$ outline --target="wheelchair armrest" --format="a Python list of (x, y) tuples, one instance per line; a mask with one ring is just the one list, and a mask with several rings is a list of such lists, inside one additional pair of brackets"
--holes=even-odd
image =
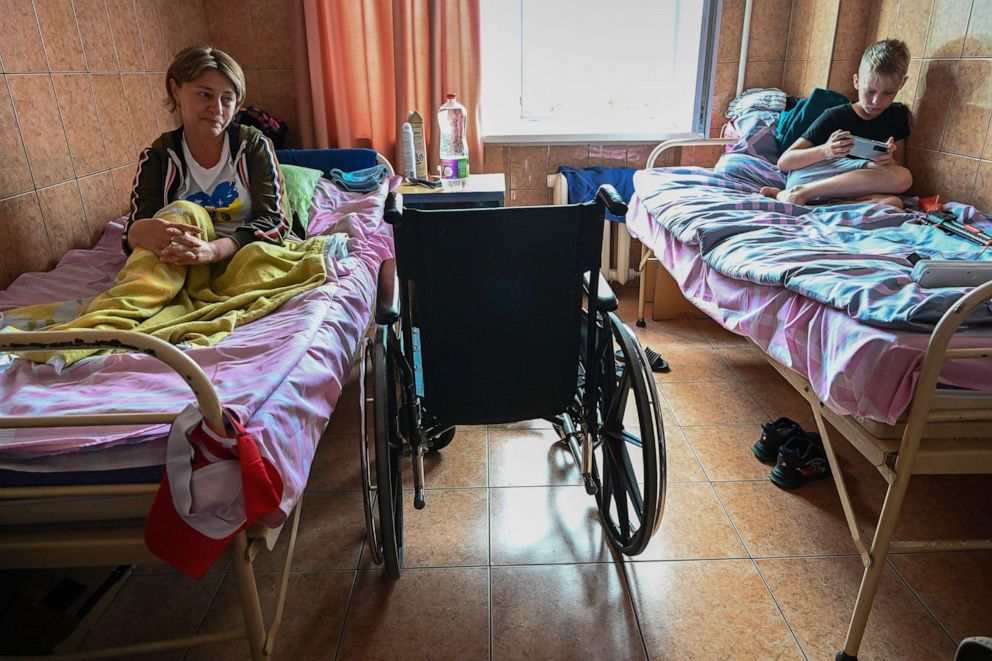
[(625, 216), (628, 209), (626, 204), (612, 185), (604, 184), (599, 187), (597, 194), (597, 199), (602, 202), (609, 211), (617, 216)]
[[(592, 303), (597, 311), (612, 312), (618, 309), (618, 299), (601, 272), (596, 271), (598, 276), (597, 297)], [(589, 272), (583, 274), (583, 284), (585, 292), (588, 296), (590, 289)]]
[(384, 219), (391, 225), (399, 225), (402, 220), (402, 215), (403, 203), (402, 194), (390, 192), (387, 196), (384, 208)]
[(378, 280), (375, 312), (374, 316), (376, 324), (387, 325), (394, 323), (400, 317), (400, 286), (396, 272), (396, 260), (393, 258), (382, 261), (378, 275)]

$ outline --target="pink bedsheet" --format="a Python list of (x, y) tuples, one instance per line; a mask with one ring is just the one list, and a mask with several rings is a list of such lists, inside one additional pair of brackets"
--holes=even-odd
[[(352, 357), (370, 320), (379, 263), (394, 254), (391, 232), (381, 216), (386, 194), (400, 182), (396, 177), (371, 194), (346, 193), (322, 181), (310, 214), (310, 234), (347, 233), (350, 254), (329, 264), (328, 282), (289, 301), (274, 313), (238, 329), (215, 347), (188, 349), (188, 353), (208, 374), (221, 400), (255, 436), (265, 456), (278, 467), (286, 485), (281, 510), (287, 515), (304, 487), (318, 439), (333, 410), (350, 371)], [(193, 397), (184, 382), (163, 364), (142, 354), (119, 354), (83, 361), (59, 375), (50, 366), (18, 361), (0, 375), (0, 416), (181, 410)], [(151, 425), (108, 429), (79, 428), (7, 430), (0, 434), (0, 467), (31, 471), (97, 470), (163, 464), (166, 425)], [(23, 275), (0, 295), (0, 310), (41, 302), (94, 295), (106, 288), (124, 261), (120, 249), (121, 223), (114, 222), (94, 250), (70, 252), (51, 273)]]
[[(702, 261), (696, 248), (683, 244), (652, 219), (635, 193), (626, 218), (629, 232), (652, 249), (660, 261), (673, 276), (688, 299), (726, 329), (751, 339), (770, 356), (808, 379), (820, 399), (837, 412), (865, 417), (890, 424), (894, 424), (910, 403), (929, 338), (928, 334), (889, 330), (865, 325), (837, 310), (780, 287), (760, 285), (728, 277), (714, 270)], [(987, 361), (947, 361), (940, 377), (943, 383), (964, 388), (992, 390), (992, 370)], [(953, 347), (983, 346), (988, 344), (988, 330), (959, 332), (951, 343)]]

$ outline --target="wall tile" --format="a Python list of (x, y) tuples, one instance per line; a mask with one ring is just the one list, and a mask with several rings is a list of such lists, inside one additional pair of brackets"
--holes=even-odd
[(960, 61), (955, 79), (954, 92), (948, 108), (947, 121), (940, 150), (968, 156), (981, 156), (984, 144), (980, 136), (986, 136), (992, 111), (992, 59), (965, 60)]
[(794, 0), (789, 29), (786, 56), (786, 60), (808, 60), (811, 26), (813, 17), (814, 7), (813, 0)]
[(257, 69), (253, 40), (244, 37), (251, 31), (250, 20), (248, 0), (204, 0), (204, 7), (210, 36), (214, 47), (224, 51), (233, 57), (243, 69)]
[(255, 55), (257, 63), (271, 69), (293, 69), (293, 50), (288, 46), (292, 43), (289, 19), (289, 14), (284, 0), (249, 0), (252, 27), (254, 34)]
[(264, 106), (262, 99), (262, 87), (260, 75), (258, 70), (245, 70), (246, 88), (246, 97), (243, 103), (244, 106), (255, 105)]
[(35, 185), (40, 188), (73, 178), (73, 167), (54, 92), (51, 75), (32, 74), (8, 76), (8, 80), (14, 107)]
[(137, 152), (152, 143), (160, 134), (157, 117), (150, 93), (146, 74), (137, 73), (133, 74), (122, 74), (121, 78), (123, 83), (127, 106), (129, 111)]
[(3, 37), (0, 41), (0, 51), (6, 72), (45, 72), (49, 70), (33, 4), (26, 0), (0, 0), (0, 16), (4, 17)]
[(908, 46), (911, 54), (919, 56), (924, 53), (927, 34), (932, 12), (934, 0), (901, 0), (895, 30), (895, 36), (902, 39)]
[(916, 97), (916, 92), (919, 85), (920, 77), (924, 60), (920, 59), (911, 59), (909, 67), (907, 71), (907, 81), (897, 94), (895, 98), (895, 101), (912, 106), (913, 102)]
[(545, 205), (550, 204), (550, 190), (546, 186), (546, 180), (544, 190), (511, 190), (507, 206), (528, 206)]
[(188, 45), (208, 45), (211, 41), (208, 29), (207, 17), (205, 12), (203, 0), (179, 0), (180, 8)]
[(718, 64), (716, 68), (711, 107), (711, 125), (715, 120), (722, 125), (728, 105), (736, 95), (738, 70), (737, 62)]
[(36, 0), (35, 5), (41, 27), (48, 59), (52, 71), (66, 71), (81, 72), (86, 70), (81, 41), (71, 0)]
[(949, 104), (953, 94), (957, 72), (958, 62), (949, 60), (931, 60), (925, 62), (917, 88), (913, 111), (913, 135), (911, 139), (914, 146), (930, 149), (938, 149), (946, 121)]
[(158, 134), (178, 128), (180, 121), (178, 113), (169, 112), (167, 104), (168, 99), (164, 81), (165, 77), (162, 73), (152, 73), (146, 75), (151, 101), (151, 105), (155, 118)]
[(0, 160), (0, 198), (6, 197), (25, 192), (31, 189), (33, 185), (25, 151), (8, 90), (6, 75), (0, 75), (0, 152), (3, 156)]
[(985, 148), (983, 152), (983, 159), (992, 159), (992, 126), (991, 124), (986, 134), (985, 143)]
[(971, 13), (971, 0), (935, 0), (925, 48), (925, 57), (931, 58), (938, 57), (961, 57), (964, 49), (965, 38), (968, 27), (969, 17)]
[(38, 190), (38, 196), (46, 229), (56, 261), (69, 250), (86, 248), (90, 247), (90, 231), (86, 222), (77, 182), (74, 180), (63, 184)]
[(852, 101), (857, 101), (857, 93), (853, 85), (853, 75), (857, 72), (860, 60), (847, 59), (849, 60), (834, 60), (831, 64), (828, 82), (828, 87), (843, 94)]
[(806, 74), (804, 80), (804, 85), (803, 96), (808, 96), (815, 87), (827, 87), (829, 78), (830, 68), (830, 61), (810, 61), (807, 63)]
[(262, 93), (263, 107), (274, 116), (285, 121), (289, 124), (289, 133), (286, 140), (290, 144), (297, 144), (299, 136), (299, 123), (296, 102), (296, 95), (295, 78), (291, 71), (264, 71), (259, 71), (259, 80)]
[(646, 165), (647, 159), (657, 143), (647, 143), (645, 144), (636, 144), (627, 146), (627, 168), (643, 169)]
[(117, 208), (120, 214), (124, 215), (128, 213), (130, 204), (130, 196), (133, 185), (136, 172), (136, 164), (131, 164), (110, 170), (113, 181), (117, 197)]
[(947, 153), (941, 153), (938, 159), (936, 173), (936, 180), (937, 188), (933, 191), (941, 194), (943, 198), (967, 204), (971, 203), (975, 188), (980, 160)]
[(860, 59), (865, 46), (867, 28), (871, 2), (867, 0), (841, 0), (837, 25), (838, 26), (833, 53), (835, 59)]
[(908, 193), (924, 197), (939, 192), (946, 198), (944, 192), (940, 190), (937, 181), (937, 167), (940, 154), (934, 150), (917, 148), (912, 146), (916, 141), (911, 137), (910, 146), (907, 153), (907, 160), (906, 165), (913, 174), (913, 184)]
[(784, 66), (784, 61), (780, 60), (776, 61), (749, 61), (745, 72), (744, 89), (760, 87), (773, 87), (780, 88), (782, 85)]
[(745, 4), (744, 0), (723, 0), (717, 58), (717, 63), (730, 62), (738, 63), (740, 56), (742, 29)]
[(44, 224), (36, 192), (33, 191), (27, 194), (0, 200), (0, 236), (4, 236), (6, 240), (0, 242), (0, 258), (3, 262), (7, 278), (13, 282), (21, 273), (50, 270), (54, 265), (55, 261)]
[(869, 11), (866, 25), (865, 38), (865, 46), (876, 41), (879, 27), (881, 9), (883, 2), (876, 0), (870, 3)]
[(146, 66), (153, 71), (166, 71), (172, 60), (173, 54), (168, 52), (163, 23), (159, 16), (156, 0), (135, 0), (135, 12), (138, 29), (143, 48)]
[[(167, 59), (164, 63), (162, 70), (167, 70), (174, 56), (190, 43), (186, 33), (186, 23), (183, 13), (183, 8), (174, 0), (157, 0), (157, 7), (159, 19), (158, 28), (162, 36), (162, 40)], [(290, 42), (288, 38), (279, 43), (284, 50), (288, 50)]]
[(6, 275), (6, 271), (3, 265), (2, 261), (2, 257), (0, 257), (0, 291), (4, 290), (10, 285), (11, 281)]
[(976, 182), (975, 191), (972, 200), (972, 204), (985, 213), (992, 213), (992, 161), (984, 160), (980, 164)]
[(589, 147), (586, 143), (579, 145), (550, 145), (549, 150), (547, 170), (549, 174), (557, 172), (559, 167), (563, 165), (578, 168), (585, 168), (589, 166)]
[(112, 166), (136, 161), (139, 152), (145, 145), (136, 148), (120, 74), (102, 74), (90, 76), (96, 101), (106, 149), (110, 164)]
[(839, 0), (818, 0), (814, 5), (813, 21), (811, 25), (809, 59), (822, 61), (831, 59), (835, 36), (839, 6)]
[(97, 174), (79, 179), (78, 183), (87, 224), (90, 232), (91, 244), (95, 244), (99, 239), (107, 223), (121, 215), (118, 198), (112, 174), (109, 170)]
[(92, 93), (88, 75), (57, 74), (52, 77), (62, 117), (73, 165), (77, 176), (82, 176), (108, 167), (108, 160), (96, 108), (96, 101)]
[(897, 22), (900, 5), (900, 0), (882, 0), (879, 4), (878, 16), (875, 35), (866, 39), (866, 45), (882, 39), (893, 38), (897, 36)]
[(83, 45), (88, 71), (110, 72), (120, 70), (114, 45), (113, 36), (106, 4), (104, 0), (74, 0), (77, 21)]
[(800, 96), (803, 92), (802, 86), (804, 78), (807, 60), (789, 60), (785, 62), (783, 74), (783, 81), (782, 88), (788, 95)]
[(523, 146), (508, 146), (509, 166), (508, 187), (512, 189), (545, 189), (547, 185), (546, 173), (547, 173), (549, 149), (547, 145)]
[(487, 145), (484, 146), (484, 173), (506, 173), (506, 154), (507, 147), (500, 145)]
[(792, 0), (754, 0), (753, 4), (747, 57), (748, 61), (784, 61), (787, 44), (787, 40), (783, 38), (783, 33), (787, 32), (790, 24), (792, 5)]
[(144, 71), (147, 67), (145, 61), (141, 38), (138, 29), (133, 0), (107, 0), (107, 7), (109, 11), (111, 25), (121, 71)]
[(588, 167), (625, 167), (627, 160), (627, 152), (626, 145), (616, 145), (590, 144), (588, 147)]
[(992, 56), (992, 0), (974, 0), (969, 24), (964, 52), (964, 56)]

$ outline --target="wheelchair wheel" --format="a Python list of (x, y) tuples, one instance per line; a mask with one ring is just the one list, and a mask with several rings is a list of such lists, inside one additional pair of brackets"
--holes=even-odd
[[(403, 523), (401, 463), (402, 457), (402, 441), (397, 427), (399, 403), (397, 373), (387, 347), (388, 327), (378, 326), (373, 340), (368, 343), (362, 372), (366, 414), (363, 419), (363, 434), (361, 455), (367, 535), (374, 560), (378, 563), (385, 562), (387, 575), (395, 579), (401, 575), (403, 555)], [(374, 464), (375, 486), (371, 484), (372, 472), (369, 468), (369, 449), (374, 451)], [(379, 514), (376, 522), (375, 509)]]
[(663, 514), (666, 486), (666, 464), (664, 431), (657, 387), (642, 348), (634, 335), (614, 314), (608, 314), (610, 340), (603, 343), (603, 352), (598, 356), (600, 385), (598, 438), (594, 455), (594, 473), (598, 478), (597, 502), (601, 519), (611, 541), (617, 549), (629, 556), (637, 555), (645, 549), (660, 523)]

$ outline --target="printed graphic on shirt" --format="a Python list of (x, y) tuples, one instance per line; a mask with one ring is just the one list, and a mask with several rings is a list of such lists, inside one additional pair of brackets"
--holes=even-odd
[(203, 207), (212, 215), (214, 223), (230, 222), (237, 218), (242, 209), (242, 201), (239, 196), (237, 188), (234, 182), (225, 181), (216, 186), (211, 193), (200, 191), (184, 198)]

